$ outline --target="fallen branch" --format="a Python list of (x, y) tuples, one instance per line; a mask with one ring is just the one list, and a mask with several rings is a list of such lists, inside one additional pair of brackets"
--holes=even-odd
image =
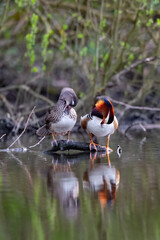
[[(74, 142), (70, 141), (68, 142), (65, 140), (58, 140), (56, 145), (55, 143), (51, 150), (46, 151), (49, 152), (55, 152), (61, 150), (59, 151), (71, 150), (75, 150), (86, 151), (90, 152), (89, 145), (89, 143), (79, 142)], [(96, 145), (98, 153), (99, 152), (106, 152), (106, 147), (100, 145)], [(94, 149), (91, 151), (95, 151)]]
[(27, 127), (32, 114), (33, 114), (34, 110), (36, 107), (35, 105), (34, 107), (29, 115), (29, 116), (26, 123), (23, 131), (22, 132), (15, 140), (8, 148), (8, 149), (12, 147), (20, 138), (24, 133), (25, 132)]

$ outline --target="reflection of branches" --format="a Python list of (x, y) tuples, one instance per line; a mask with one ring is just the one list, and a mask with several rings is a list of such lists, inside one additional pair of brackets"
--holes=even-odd
[[(61, 163), (68, 164), (69, 161), (69, 163), (74, 162), (74, 163), (77, 162), (90, 159), (90, 153), (86, 151), (87, 152), (81, 152), (75, 153), (69, 154), (71, 153), (56, 153), (51, 150), (49, 150), (44, 153), (51, 155), (53, 158), (53, 160), (51, 161)], [(94, 159), (106, 156), (106, 151), (105, 153), (99, 152), (96, 153), (96, 158)]]
[(23, 166), (24, 169), (28, 178), (31, 185), (32, 187), (33, 185), (33, 183), (31, 175), (27, 167), (26, 168), (26, 164), (25, 166), (22, 161), (13, 154), (10, 152), (9, 151), (9, 155), (13, 158), (22, 166)]

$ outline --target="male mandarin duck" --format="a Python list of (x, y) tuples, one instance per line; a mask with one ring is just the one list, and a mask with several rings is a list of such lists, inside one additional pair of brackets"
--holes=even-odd
[(113, 134), (118, 127), (118, 121), (115, 115), (114, 116), (114, 111), (113, 106), (110, 100), (109, 100), (105, 97), (104, 99), (98, 100), (93, 109), (90, 113), (85, 115), (86, 116), (81, 117), (81, 124), (82, 128), (88, 132), (90, 136), (90, 150), (94, 149), (97, 151), (96, 145), (93, 141), (92, 138), (92, 134), (96, 136), (97, 137), (102, 137), (107, 136), (107, 143), (106, 150), (108, 154), (108, 150), (113, 151), (113, 150), (109, 148), (109, 143), (110, 135)]
[(72, 128), (73, 128), (75, 124), (77, 119), (77, 115), (75, 110), (72, 107), (76, 106), (78, 99), (73, 89), (69, 88), (63, 88), (61, 92), (58, 100), (55, 106), (51, 107), (46, 114), (45, 121), (45, 125), (44, 125), (37, 130), (37, 135), (42, 136), (52, 135), (54, 141), (56, 142), (55, 137), (57, 135), (63, 135), (68, 134), (67, 139), (69, 141), (70, 132)]

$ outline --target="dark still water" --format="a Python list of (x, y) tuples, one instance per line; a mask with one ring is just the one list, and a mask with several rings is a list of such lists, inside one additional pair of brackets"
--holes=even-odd
[[(50, 139), (44, 141), (31, 152), (21, 153), (8, 153), (0, 152), (0, 239), (34, 239), (80, 240), (95, 240), (104, 239), (108, 240), (155, 239), (160, 240), (160, 133), (148, 133), (143, 136), (139, 136), (130, 140), (116, 133), (111, 139), (110, 146), (115, 151), (108, 156), (110, 159), (110, 164), (108, 164), (109, 159), (105, 156), (95, 155), (90, 156), (90, 153), (74, 152), (66, 152), (62, 154), (59, 152), (53, 155), (46, 155), (42, 151), (50, 148)], [(29, 137), (22, 140), (23, 145), (27, 146), (35, 143), (37, 140)], [(122, 147), (123, 151), (121, 157), (118, 157), (116, 150), (118, 144)]]

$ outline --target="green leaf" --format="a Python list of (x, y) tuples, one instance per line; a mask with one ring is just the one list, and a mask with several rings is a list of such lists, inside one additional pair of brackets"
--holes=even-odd
[(32, 72), (37, 73), (38, 71), (37, 67), (33, 67), (31, 70)]
[(63, 29), (66, 30), (68, 29), (68, 25), (67, 24), (63, 24)]
[(109, 53), (106, 53), (104, 56), (104, 61), (107, 61), (109, 57)]
[(81, 33), (78, 34), (78, 39), (82, 39), (83, 38), (83, 34)]
[(125, 46), (125, 42), (123, 41), (120, 42), (120, 43), (123, 48)]
[(83, 47), (85, 48), (82, 48), (80, 52), (80, 56), (86, 56), (88, 48), (87, 47)]
[(160, 26), (160, 18), (157, 18), (157, 26)]
[(130, 61), (132, 61), (136, 58), (135, 57), (133, 53), (130, 53), (128, 57), (129, 62)]
[(106, 20), (104, 19), (102, 20), (101, 20), (100, 24), (100, 28), (103, 30), (105, 28), (106, 24)]
[(153, 20), (154, 19), (150, 18), (147, 23), (146, 25), (149, 27), (149, 25), (150, 27), (153, 22)]

